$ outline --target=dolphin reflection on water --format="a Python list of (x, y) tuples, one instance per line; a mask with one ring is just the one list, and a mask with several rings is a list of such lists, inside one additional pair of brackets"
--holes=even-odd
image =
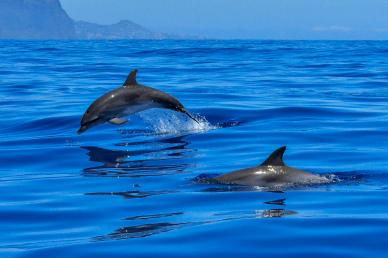
[[(188, 227), (218, 223), (222, 222), (235, 221), (247, 219), (259, 219), (280, 218), (282, 217), (298, 215), (298, 212), (281, 208), (272, 208), (274, 209), (269, 209), (249, 211), (243, 211), (233, 212), (230, 214), (214, 213), (209, 216), (209, 214), (205, 217), (194, 218), (191, 216), (188, 218), (184, 212), (174, 212), (162, 214), (155, 214), (129, 217), (124, 219), (126, 222), (130, 222), (135, 225), (119, 227), (112, 232), (104, 235), (100, 235), (93, 238), (94, 241), (122, 240), (133, 238), (142, 238)], [(169, 222), (168, 217), (173, 220)]]
[(109, 122), (116, 125), (122, 125), (128, 121), (122, 117), (153, 108), (159, 108), (168, 109), (185, 114), (193, 120), (199, 123), (185, 108), (176, 98), (166, 93), (153, 88), (142, 85), (137, 83), (136, 78), (137, 70), (133, 70), (128, 76), (122, 87), (113, 90), (106, 93), (94, 101), (88, 108), (81, 120), (80, 127), (77, 132), (80, 134), (93, 127), (106, 122)]
[[(116, 144), (117, 149), (111, 149), (94, 146), (81, 146), (81, 149), (85, 149), (90, 161), (101, 163), (101, 165), (84, 168), (83, 171), (85, 176), (91, 176), (114, 177), (118, 176), (125, 177), (133, 177), (157, 175), (168, 175), (182, 172), (190, 166), (190, 162), (186, 159), (193, 150), (189, 147), (189, 143), (184, 136), (176, 136), (149, 141), (147, 140), (143, 141), (125, 142)], [(130, 146), (142, 146), (142, 149), (134, 149)]]

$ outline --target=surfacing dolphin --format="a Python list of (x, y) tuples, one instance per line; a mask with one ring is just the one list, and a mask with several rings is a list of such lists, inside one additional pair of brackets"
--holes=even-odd
[(128, 121), (122, 117), (153, 108), (161, 108), (168, 109), (183, 113), (198, 123), (199, 123), (191, 114), (187, 112), (183, 105), (175, 98), (168, 94), (153, 88), (142, 85), (137, 83), (136, 79), (137, 69), (131, 71), (123, 85), (123, 86), (106, 93), (94, 101), (88, 108), (84, 114), (81, 121), (81, 125), (78, 131), (79, 134), (97, 125), (107, 122), (117, 125), (122, 125)]
[(293, 185), (310, 184), (315, 184), (330, 183), (329, 179), (325, 177), (300, 170), (286, 165), (283, 161), (283, 155), (286, 149), (286, 145), (274, 151), (261, 165), (255, 167), (239, 170), (216, 177), (212, 180), (216, 182), (224, 184), (232, 184), (249, 186), (268, 187), (280, 187)]

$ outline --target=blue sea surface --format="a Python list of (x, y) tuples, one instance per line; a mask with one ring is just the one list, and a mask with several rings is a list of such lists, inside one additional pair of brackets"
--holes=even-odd
[[(0, 257), (285, 257), (388, 257), (388, 41), (156, 41), (0, 41), (0, 230)], [(107, 124), (93, 128), (81, 135), (76, 134), (82, 114), (93, 100), (104, 93), (121, 85), (130, 71), (138, 67), (138, 82), (171, 93), (202, 121), (199, 125), (174, 111), (151, 110), (129, 117), (129, 122), (121, 127)], [(277, 191), (199, 183), (198, 179), (260, 164), (273, 150), (284, 145), (288, 146), (284, 158), (288, 165), (323, 175), (334, 175), (338, 180), (329, 184), (292, 187)]]

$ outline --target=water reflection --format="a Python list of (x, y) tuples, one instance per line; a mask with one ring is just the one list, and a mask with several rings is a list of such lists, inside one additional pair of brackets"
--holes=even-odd
[(298, 213), (297, 212), (289, 210), (281, 209), (268, 209), (270, 210), (256, 211), (257, 217), (266, 218), (278, 218), (286, 216), (294, 215)]
[[(122, 240), (132, 238), (141, 238), (163, 233), (184, 227), (204, 225), (218, 223), (226, 223), (230, 221), (250, 219), (276, 218), (280, 218), (288, 216), (297, 215), (299, 212), (282, 208), (273, 208), (269, 209), (244, 211), (234, 211), (209, 214), (204, 215), (202, 212), (198, 212), (196, 217), (191, 216), (185, 217), (186, 213), (184, 212), (176, 212), (157, 214), (143, 215), (139, 215), (126, 218), (123, 220), (134, 223), (144, 221), (147, 223), (130, 226), (121, 227), (106, 235), (96, 237), (93, 239), (97, 241), (116, 240)], [(271, 200), (263, 202), (264, 205), (286, 206), (285, 202), (286, 198)], [(166, 220), (172, 218), (173, 222)]]
[[(135, 140), (131, 137), (123, 135), (124, 142), (114, 144), (114, 148), (109, 148), (97, 146), (82, 146), (81, 148), (87, 151), (90, 161), (100, 163), (98, 166), (90, 167), (83, 169), (83, 176), (108, 177), (134, 177), (155, 176), (177, 174), (182, 172), (192, 165), (192, 159), (190, 155), (193, 151), (188, 147), (189, 143), (185, 138), (185, 135), (170, 137)], [(108, 234), (92, 238), (97, 241), (116, 240), (145, 237), (179, 228), (191, 223), (162, 221), (161, 220), (184, 214), (181, 212), (172, 212), (164, 214), (136, 215), (122, 219), (129, 223), (136, 223), (147, 220), (146, 224), (128, 225), (121, 227)], [(162, 195), (174, 192), (169, 190), (163, 191), (146, 191), (134, 190), (118, 192), (112, 192), (107, 189), (106, 191), (85, 193), (85, 195), (112, 196), (119, 196), (128, 199), (146, 199), (151, 196)]]
[(124, 219), (126, 220), (141, 220), (156, 219), (160, 218), (169, 217), (180, 215), (183, 215), (183, 212), (171, 212), (173, 213), (160, 214), (156, 214), (146, 215), (138, 216), (128, 217)]
[(286, 199), (285, 198), (281, 199), (280, 199), (263, 202), (266, 204), (282, 205), (285, 205), (285, 201)]
[[(288, 210), (281, 208), (273, 208), (275, 209), (270, 209), (259, 211), (258, 209), (256, 212), (257, 217), (266, 218), (278, 218), (286, 216), (294, 215), (298, 214), (296, 211)], [(281, 206), (285, 206), (286, 204), (285, 205), (286, 198), (284, 198), (280, 199), (272, 200), (264, 202), (264, 204)]]
[(175, 191), (150, 191), (146, 192), (138, 191), (127, 191), (123, 192), (101, 192), (87, 193), (84, 195), (102, 195), (115, 196), (119, 196), (130, 199), (133, 198), (143, 198), (151, 196), (165, 194), (169, 193), (173, 193)]
[(182, 227), (188, 223), (156, 223), (154, 224), (147, 224), (135, 226), (122, 227), (107, 235), (103, 236), (98, 236), (93, 239), (97, 241), (112, 240), (121, 240), (131, 238), (141, 238), (161, 233), (170, 231)]
[(192, 150), (187, 147), (190, 143), (183, 138), (186, 136), (178, 136), (176, 137), (165, 138), (152, 141), (144, 141), (119, 143), (114, 146), (122, 149), (110, 149), (94, 146), (82, 146), (81, 148), (86, 150), (90, 161), (102, 163), (102, 165), (83, 169), (83, 176), (122, 177), (133, 177), (154, 176), (181, 173), (191, 165), (189, 160), (185, 161), (185, 156)]
[[(131, 238), (140, 238), (149, 236), (169, 231), (180, 228), (191, 223), (181, 222), (178, 223), (174, 222), (156, 222), (152, 223), (147, 223), (138, 225), (122, 227), (117, 229), (113, 232), (103, 236), (98, 236), (93, 239), (99, 241), (110, 240), (119, 240)], [(156, 214), (152, 214), (125, 218), (126, 221), (136, 221), (151, 220), (155, 220), (183, 215), (183, 212), (171, 212), (173, 213)]]

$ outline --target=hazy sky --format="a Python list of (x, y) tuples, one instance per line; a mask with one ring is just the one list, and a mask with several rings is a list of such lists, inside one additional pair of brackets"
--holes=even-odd
[(77, 20), (84, 20), (104, 24), (114, 23), (124, 19), (128, 19), (155, 31), (171, 33), (181, 33), (220, 38), (247, 38), (270, 39), (388, 39), (388, 0), (61, 0), (63, 6), (70, 16)]

